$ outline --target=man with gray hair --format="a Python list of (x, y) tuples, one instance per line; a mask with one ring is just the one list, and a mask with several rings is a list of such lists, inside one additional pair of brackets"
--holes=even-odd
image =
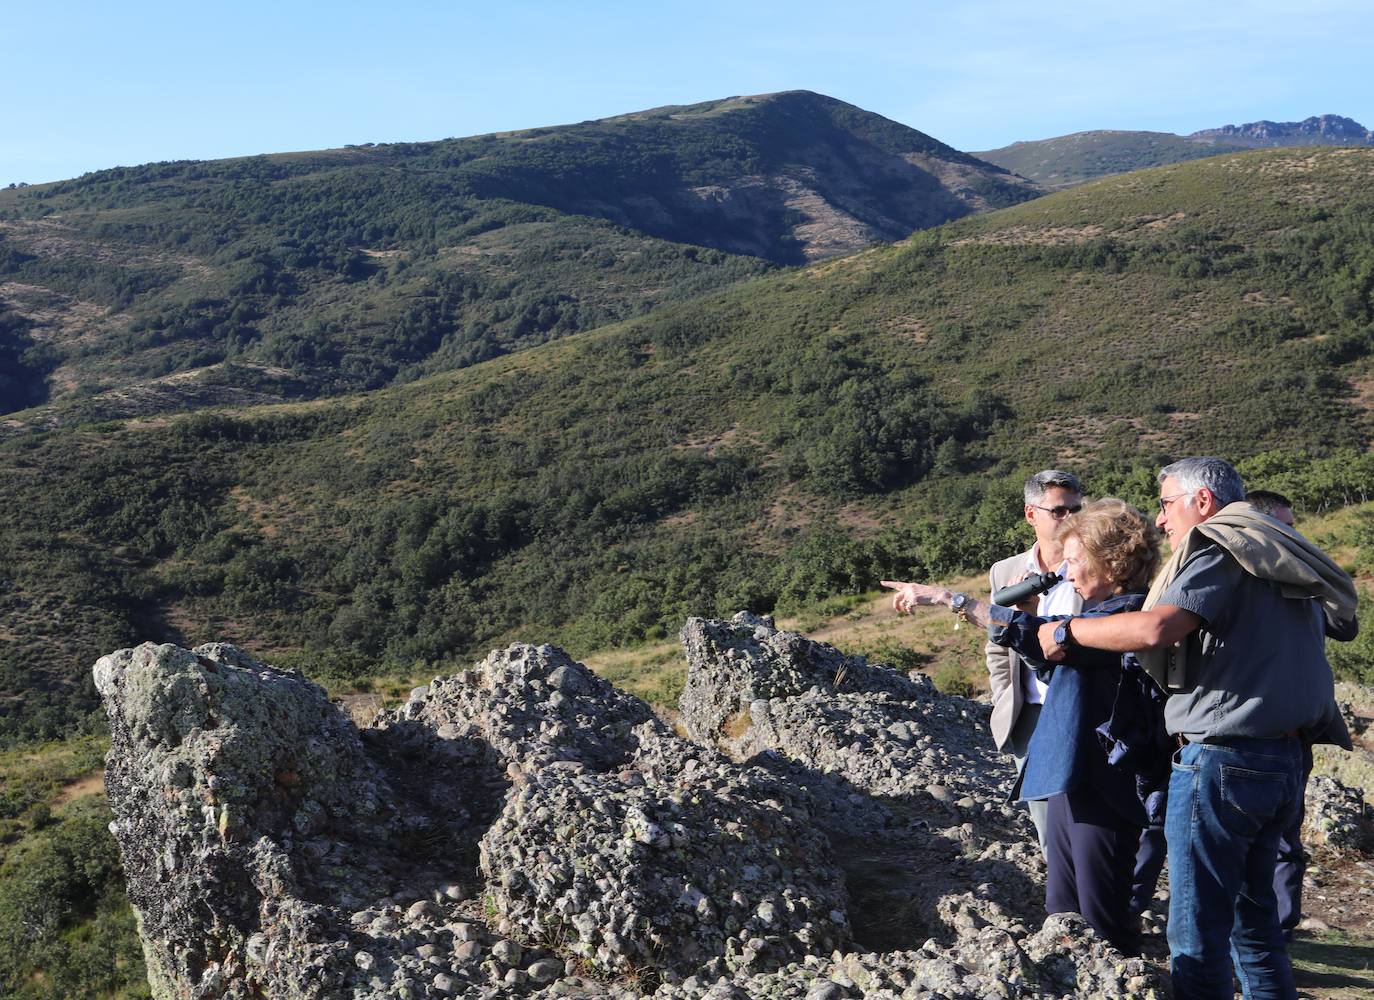
[[(1073, 474), (1058, 470), (1044, 470), (1030, 477), (1023, 487), (1024, 516), (1037, 538), (1030, 549), (993, 564), (988, 577), (993, 592), (1036, 573), (1056, 572), (1064, 576), (1063, 546), (1057, 539), (1058, 529), (1066, 517), (1082, 508), (1081, 484)], [(1019, 774), (1025, 764), (1030, 740), (1044, 701), (1046, 685), (1015, 651), (988, 641), (985, 650), (993, 707), (990, 726), (997, 748), (1012, 754)], [(1062, 580), (1027, 609), (1041, 616), (1077, 614), (1082, 608), (1082, 602), (1072, 585)], [(1029, 801), (1028, 806), (1043, 853), (1045, 849), (1047, 800)]]
[(1094, 619), (1073, 618), (1059, 625), (1059, 643), (1052, 622), (1038, 635), (1046, 657), (1058, 661), (1072, 645), (1137, 654), (1153, 678), (1170, 693), (1164, 714), (1169, 733), (1178, 740), (1170, 783), (1166, 833), (1170, 874), (1169, 944), (1175, 1000), (1231, 1000), (1233, 963), (1245, 997), (1296, 998), (1290, 962), (1279, 925), (1272, 883), (1279, 835), (1291, 823), (1301, 801), (1304, 740), (1351, 744), (1335, 706), (1333, 678), (1324, 654), (1325, 636), (1349, 641), (1356, 634), (1356, 591), (1349, 576), (1298, 532), (1247, 504), (1239, 474), (1224, 460), (1203, 457), (1181, 460), (1161, 470), (1158, 524), (1172, 540), (1173, 554), (1153, 585), (1141, 611)]

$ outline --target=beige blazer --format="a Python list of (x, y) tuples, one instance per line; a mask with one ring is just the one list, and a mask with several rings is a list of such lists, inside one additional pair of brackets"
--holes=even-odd
[[(991, 733), (999, 750), (1006, 750), (1011, 734), (1025, 701), (1025, 693), (1022, 686), (1023, 673), (1023, 660), (1014, 650), (989, 642), (984, 646), (993, 706), (990, 722)], [(992, 592), (1009, 585), (1024, 576), (1031, 549), (994, 563), (989, 572), (989, 581)]]

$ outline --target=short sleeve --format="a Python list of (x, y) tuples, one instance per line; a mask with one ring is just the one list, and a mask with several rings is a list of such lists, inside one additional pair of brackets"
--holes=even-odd
[(1244, 572), (1239, 565), (1226, 551), (1216, 544), (1209, 544), (1191, 556), (1174, 579), (1159, 598), (1157, 604), (1177, 607), (1198, 615), (1213, 631), (1224, 618), (1241, 582)]

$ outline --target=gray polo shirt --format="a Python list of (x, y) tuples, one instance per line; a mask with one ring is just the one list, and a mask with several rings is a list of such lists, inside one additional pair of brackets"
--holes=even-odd
[(1197, 550), (1157, 602), (1189, 610), (1203, 619), (1203, 625), (1188, 641), (1194, 643), (1189, 681), (1194, 688), (1171, 695), (1164, 711), (1168, 731), (1198, 741), (1231, 737), (1275, 737), (1296, 731), (1311, 734), (1328, 726), (1335, 703), (1332, 673), (1324, 654), (1325, 614), (1317, 600), (1285, 598), (1277, 587), (1244, 571), (1224, 548), (1212, 543)]

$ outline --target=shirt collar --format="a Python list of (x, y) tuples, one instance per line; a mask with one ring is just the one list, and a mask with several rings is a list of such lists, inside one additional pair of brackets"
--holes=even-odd
[[(1037, 574), (1041, 572), (1039, 557), (1039, 543), (1037, 539), (1028, 553), (1027, 564), (1029, 571)], [(1053, 569), (1062, 577), (1067, 564), (1065, 559), (1059, 566)]]

